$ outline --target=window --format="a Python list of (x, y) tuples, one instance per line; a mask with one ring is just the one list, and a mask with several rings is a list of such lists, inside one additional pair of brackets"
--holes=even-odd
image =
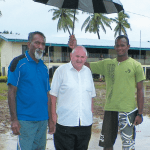
[(62, 62), (69, 62), (70, 60), (70, 54), (72, 50), (73, 49), (71, 49), (68, 47), (62, 47)]
[[(129, 56), (135, 59), (140, 59), (138, 58), (145, 59), (146, 57), (146, 50), (140, 50), (142, 51), (136, 50), (129, 50), (128, 53)], [(140, 57), (140, 55), (141, 55), (141, 56)]]
[(109, 57), (107, 56), (108, 54), (108, 49), (104, 48), (86, 48), (88, 53), (88, 57), (91, 58), (98, 58), (103, 59), (103, 56), (105, 58)]
[(22, 45), (22, 54), (25, 54), (25, 51), (29, 49), (28, 48), (27, 45)]

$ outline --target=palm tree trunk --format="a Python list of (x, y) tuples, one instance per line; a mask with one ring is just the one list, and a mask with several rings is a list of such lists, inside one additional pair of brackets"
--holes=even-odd
[(70, 36), (71, 36), (70, 30), (69, 29), (67, 25), (66, 26), (68, 31)]
[(100, 39), (99, 30), (97, 30), (98, 39)]
[(74, 11), (74, 17), (73, 22), (72, 35), (74, 34), (74, 27), (75, 21), (76, 9)]
[(119, 35), (121, 35), (121, 24), (119, 24)]

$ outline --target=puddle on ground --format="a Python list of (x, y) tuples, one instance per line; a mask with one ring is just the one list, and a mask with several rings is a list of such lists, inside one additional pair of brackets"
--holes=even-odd
[[(142, 124), (137, 126), (136, 129), (136, 150), (146, 150), (150, 149), (150, 143), (149, 145), (150, 137), (150, 129), (149, 127), (150, 123), (150, 119), (148, 116), (144, 116), (144, 120)], [(94, 117), (93, 120), (93, 124), (94, 130), (93, 128), (92, 133), (91, 139), (90, 141), (88, 150), (103, 150), (98, 145), (100, 134), (100, 132), (102, 124), (102, 120), (98, 117)], [(10, 130), (9, 132), (0, 135), (0, 150), (16, 150), (17, 144), (17, 136), (14, 136)], [(47, 143), (46, 150), (55, 150), (54, 147), (53, 140), (53, 136), (48, 134), (47, 134)], [(118, 137), (114, 146), (114, 149), (117, 150), (121, 150), (121, 142), (120, 135), (118, 135)]]
[(136, 150), (146, 150), (150, 149), (150, 143), (149, 145), (150, 137), (150, 127), (149, 129), (150, 122), (150, 118), (148, 116), (144, 116), (143, 121), (143, 123), (136, 127)]

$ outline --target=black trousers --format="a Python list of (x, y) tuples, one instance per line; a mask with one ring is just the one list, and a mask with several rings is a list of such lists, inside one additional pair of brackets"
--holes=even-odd
[(56, 125), (56, 131), (54, 135), (54, 141), (55, 149), (58, 150), (86, 150), (88, 149), (88, 145), (91, 137), (91, 129), (92, 125), (88, 126), (82, 126), (72, 127), (64, 126), (57, 124)]

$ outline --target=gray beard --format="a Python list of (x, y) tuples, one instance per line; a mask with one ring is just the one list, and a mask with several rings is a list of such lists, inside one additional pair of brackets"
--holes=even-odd
[[(38, 60), (42, 58), (43, 56), (43, 50), (41, 54), (38, 53), (39, 49), (36, 49), (35, 52), (35, 58)], [(41, 50), (40, 49), (40, 51), (41, 51)]]

